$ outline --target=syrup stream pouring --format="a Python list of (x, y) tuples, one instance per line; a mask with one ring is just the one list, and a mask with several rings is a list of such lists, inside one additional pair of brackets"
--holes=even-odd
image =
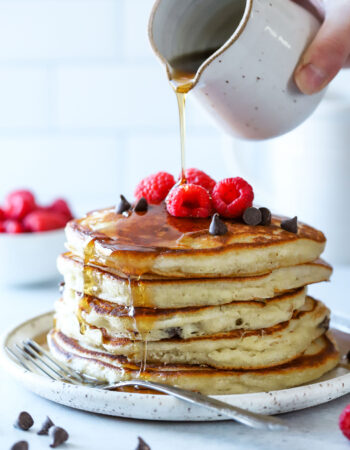
[(24, 369), (37, 374), (37, 371), (53, 380), (58, 381), (105, 390), (114, 390), (129, 386), (140, 387), (167, 394), (178, 399), (185, 401), (191, 404), (204, 407), (216, 413), (227, 417), (247, 426), (257, 429), (278, 430), (287, 430), (289, 427), (281, 419), (251, 412), (229, 404), (208, 396), (167, 385), (141, 380), (136, 380), (122, 381), (114, 384), (104, 383), (92, 377), (80, 374), (60, 361), (53, 358), (47, 351), (34, 341), (29, 339), (19, 344), (16, 344), (15, 348), (5, 347), (10, 356), (20, 363)]

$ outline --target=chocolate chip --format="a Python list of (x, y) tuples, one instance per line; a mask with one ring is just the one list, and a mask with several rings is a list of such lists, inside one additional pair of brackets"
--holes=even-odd
[(350, 352), (349, 350), (346, 356), (347, 359), (350, 363)]
[(268, 209), (269, 208), (263, 207), (258, 209), (260, 210), (262, 217), (262, 221), (261, 219), (260, 225), (265, 226), (269, 226), (271, 223), (272, 216), (270, 210)]
[(322, 322), (318, 324), (318, 328), (323, 328), (326, 332), (329, 328), (330, 323), (330, 319), (329, 317), (325, 317)]
[(119, 214), (121, 214), (126, 211), (130, 210), (131, 206), (131, 205), (123, 195), (120, 195), (120, 202), (116, 209), (116, 213)]
[(215, 236), (224, 235), (228, 232), (228, 229), (226, 225), (220, 218), (218, 214), (216, 212), (213, 217), (209, 228), (209, 232), (210, 234)]
[(243, 320), (241, 319), (237, 319), (235, 323), (237, 327), (238, 326), (241, 326), (243, 324)]
[(167, 329), (167, 332), (169, 336), (169, 338), (181, 338), (182, 328), (180, 327), (172, 327)]
[(34, 422), (32, 416), (27, 412), (24, 411), (20, 413), (14, 425), (15, 427), (25, 431), (27, 431), (33, 426)]
[(281, 223), (281, 228), (289, 232), (297, 234), (298, 232), (298, 226), (297, 217), (293, 217), (295, 218), (283, 220)]
[(65, 284), (64, 280), (63, 282), (59, 283), (59, 293), (62, 294), (64, 290)]
[(40, 429), (37, 434), (40, 435), (48, 435), (49, 429), (54, 426), (54, 424), (51, 419), (47, 416)]
[(146, 212), (148, 209), (148, 205), (147, 200), (143, 197), (141, 197), (136, 204), (134, 208), (134, 211), (137, 212)]
[(138, 437), (138, 441), (139, 441), (137, 448), (134, 450), (151, 450), (150, 446), (140, 437)]
[(243, 214), (243, 219), (244, 223), (248, 225), (255, 226), (260, 224), (262, 219), (262, 214), (260, 210), (254, 207), (250, 207), (245, 210)]
[(27, 450), (29, 449), (29, 445), (27, 441), (19, 441), (12, 446), (10, 450)]
[(59, 446), (68, 440), (69, 436), (67, 432), (67, 431), (60, 427), (54, 426), (50, 428), (49, 433), (50, 436), (53, 437), (53, 441), (51, 445), (50, 446), (51, 448), (55, 448)]

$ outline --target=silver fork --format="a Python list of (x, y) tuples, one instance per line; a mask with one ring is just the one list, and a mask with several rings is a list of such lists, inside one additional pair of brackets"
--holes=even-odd
[(107, 390), (112, 390), (128, 386), (145, 388), (167, 394), (192, 404), (201, 406), (248, 426), (257, 429), (280, 430), (287, 430), (288, 426), (281, 420), (277, 418), (251, 412), (202, 394), (163, 384), (141, 380), (133, 380), (123, 381), (112, 384), (100, 381), (93, 377), (81, 374), (75, 371), (63, 363), (58, 361), (48, 352), (35, 341), (29, 339), (19, 344), (15, 344), (14, 348), (6, 347), (7, 352), (23, 366), (27, 370), (34, 373), (39, 371), (46, 376), (54, 380), (66, 382), (77, 385), (83, 385), (95, 388)]

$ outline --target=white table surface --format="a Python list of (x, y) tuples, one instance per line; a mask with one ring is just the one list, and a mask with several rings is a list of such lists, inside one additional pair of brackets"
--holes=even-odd
[[(284, 415), (293, 430), (286, 432), (263, 432), (250, 429), (232, 422), (194, 423), (155, 422), (114, 418), (87, 413), (58, 405), (34, 395), (15, 383), (0, 367), (0, 450), (10, 449), (11, 445), (18, 440), (28, 440), (31, 450), (49, 449), (49, 437), (38, 437), (35, 432), (48, 414), (57, 425), (63, 426), (70, 434), (70, 442), (59, 448), (77, 450), (134, 450), (137, 445), (137, 436), (141, 436), (150, 446), (152, 450), (178, 450), (182, 449), (199, 450), (258, 449), (286, 449), (349, 450), (350, 444), (339, 431), (337, 423), (339, 414), (350, 401), (350, 395), (321, 406)], [(58, 295), (57, 283), (50, 285), (18, 289), (0, 288), (0, 326), (2, 331), (38, 314), (50, 310)], [(337, 267), (331, 283), (324, 283), (310, 288), (311, 294), (323, 300), (335, 311), (350, 315), (349, 289), (350, 283), (350, 267)], [(23, 409), (31, 413), (35, 421), (34, 431), (26, 432), (14, 429), (12, 425), (18, 414)]]

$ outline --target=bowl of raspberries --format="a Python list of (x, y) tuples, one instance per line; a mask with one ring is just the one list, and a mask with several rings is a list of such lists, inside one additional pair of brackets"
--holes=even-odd
[(64, 229), (68, 221), (74, 218), (68, 204), (64, 199), (58, 198), (48, 205), (40, 205), (31, 191), (22, 189), (13, 191), (8, 194), (0, 205), (0, 283), (10, 285), (20, 285), (40, 283), (52, 280), (57, 278), (56, 260), (57, 256), (62, 250), (64, 243)]

